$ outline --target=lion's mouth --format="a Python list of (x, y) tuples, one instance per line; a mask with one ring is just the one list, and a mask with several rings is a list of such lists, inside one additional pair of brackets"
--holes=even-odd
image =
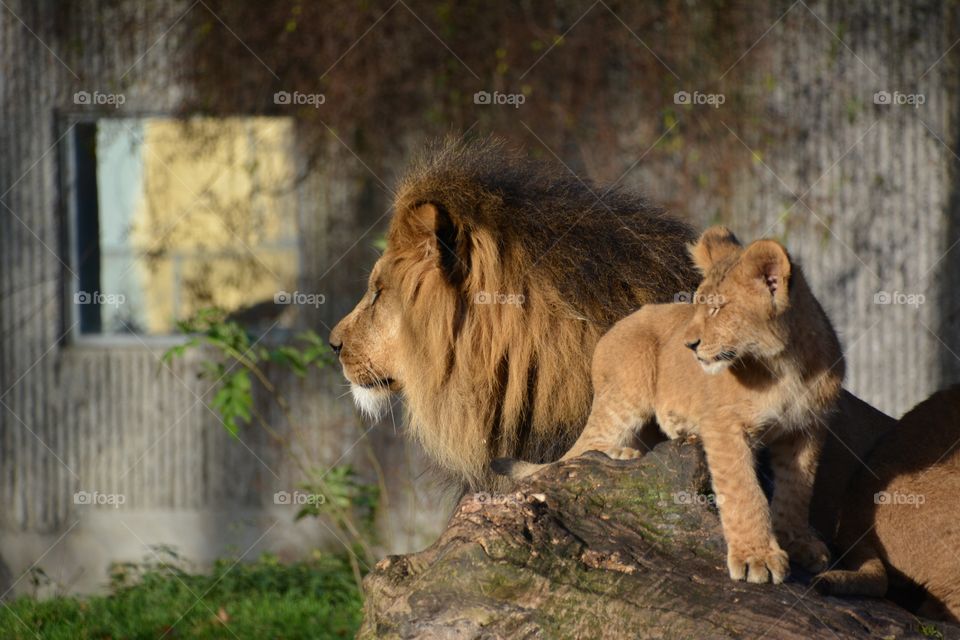
[(729, 350), (724, 350), (711, 357), (702, 357), (699, 353), (695, 353), (696, 359), (706, 373), (711, 374), (718, 373), (734, 362), (737, 358), (736, 352)]
[(374, 390), (382, 389), (387, 390), (392, 389), (396, 381), (393, 378), (385, 377), (370, 382), (357, 384), (363, 389)]

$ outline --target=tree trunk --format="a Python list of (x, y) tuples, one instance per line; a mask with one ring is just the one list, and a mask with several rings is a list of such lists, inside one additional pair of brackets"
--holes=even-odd
[[(712, 504), (707, 469), (699, 446), (667, 441), (639, 461), (617, 462), (596, 453), (553, 467), (518, 485), (518, 491), (508, 495), (471, 494), (463, 497), (441, 539), (421, 553), (385, 558), (365, 579), (366, 603), (361, 638), (673, 638), (908, 638), (932, 633), (912, 614), (888, 601), (862, 598), (843, 599), (818, 595), (798, 567), (785, 585), (756, 585), (732, 582), (727, 575), (724, 544), (717, 514)], [(960, 627), (938, 622), (935, 627), (947, 637), (960, 637)]]

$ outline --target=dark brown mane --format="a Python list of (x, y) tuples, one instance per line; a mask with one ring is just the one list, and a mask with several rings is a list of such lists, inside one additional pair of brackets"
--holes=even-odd
[(561, 167), (527, 160), (495, 140), (469, 144), (447, 141), (427, 148), (400, 183), (386, 251), (405, 296), (403, 365), (410, 371), (405, 389), (411, 429), (438, 463), (472, 487), (494, 487), (496, 482), (486, 469), (492, 457), (511, 456), (546, 461), (565, 450), (583, 427), (591, 402), (590, 357), (597, 340), (612, 324), (645, 303), (672, 301), (677, 293), (693, 291), (699, 278), (688, 259), (686, 244), (694, 239), (693, 230), (633, 193), (583, 182)]

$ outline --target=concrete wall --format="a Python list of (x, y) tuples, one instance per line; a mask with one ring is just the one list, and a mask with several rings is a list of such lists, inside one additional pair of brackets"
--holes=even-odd
[[(190, 60), (176, 21), (192, 3), (153, 3), (133, 11), (141, 26), (127, 39), (114, 32), (116, 3), (23, 2), (0, 12), (0, 149), (0, 407), (0, 562), (1, 594), (15, 583), (14, 593), (27, 589), (30, 580), (21, 576), (36, 563), (62, 587), (86, 592), (104, 585), (111, 561), (138, 561), (150, 556), (149, 545), (167, 544), (198, 565), (229, 554), (254, 558), (266, 550), (291, 559), (315, 547), (339, 547), (327, 525), (309, 519), (293, 524), (296, 507), (274, 506), (274, 491), (292, 491), (299, 477), (280, 449), (254, 427), (242, 431), (238, 442), (228, 436), (210, 405), (209, 382), (196, 379), (195, 360), (164, 366), (158, 361), (167, 344), (131, 339), (112, 345), (71, 343), (70, 281), (73, 276), (66, 236), (68, 226), (60, 196), (62, 115), (79, 111), (72, 98), (77, 90), (123, 93), (123, 113), (177, 113), (189, 89), (180, 83), (178, 70)], [(301, 381), (289, 375), (282, 383), (300, 422), (311, 430), (304, 442), (318, 468), (351, 462), (373, 482), (368, 454), (376, 455), (385, 472), (390, 495), (379, 521), (381, 552), (410, 550), (424, 546), (438, 532), (445, 504), (435, 493), (413, 487), (424, 468), (416, 450), (406, 448), (392, 419), (372, 429), (355, 415), (338, 371), (333, 369)], [(364, 284), (358, 279), (318, 284), (318, 278), (335, 263), (346, 269), (369, 265), (374, 232), (347, 258), (341, 256), (373, 222), (371, 215), (354, 214), (365, 185), (348, 162), (324, 170), (301, 187), (304, 266), (301, 289), (325, 293), (330, 303), (300, 321), (322, 335), (351, 307)], [(73, 498), (78, 491), (123, 495), (120, 507), (76, 505)]]

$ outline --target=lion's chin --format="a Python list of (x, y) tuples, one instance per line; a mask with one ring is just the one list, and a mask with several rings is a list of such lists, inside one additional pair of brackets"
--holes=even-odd
[(388, 386), (362, 386), (351, 382), (351, 393), (357, 407), (363, 416), (372, 421), (379, 419), (389, 408), (391, 392)]
[(731, 360), (721, 360), (723, 359), (708, 361), (698, 358), (698, 361), (704, 372), (710, 375), (715, 375), (721, 372), (731, 365)]

